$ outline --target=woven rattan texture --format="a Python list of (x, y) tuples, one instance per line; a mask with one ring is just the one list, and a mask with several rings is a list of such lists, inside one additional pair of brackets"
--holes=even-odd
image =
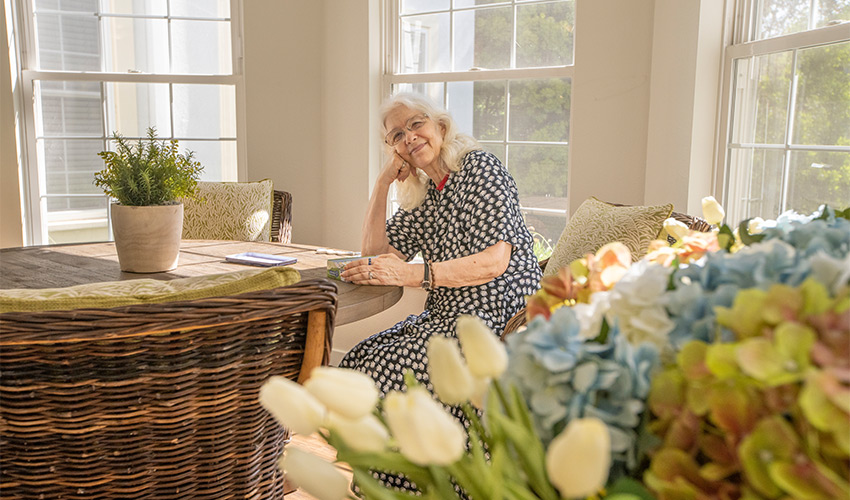
[(283, 477), (276, 465), (288, 435), (258, 403), (259, 388), (272, 374), (297, 379), (302, 362), (309, 311), (326, 311), (324, 362), (328, 362), (336, 303), (336, 286), (323, 278), (263, 292), (169, 304), (150, 304), (112, 309), (0, 314), (0, 498), (262, 499), (283, 498)]
[(285, 243), (291, 243), (291, 221), (292, 197), (289, 192), (275, 190), (273, 193), (273, 208), (270, 234), (272, 242)]
[[(704, 219), (686, 214), (677, 212), (672, 212), (671, 217), (683, 223), (690, 229), (702, 232), (707, 232), (713, 227), (704, 220)], [(507, 322), (504, 330), (501, 336), (502, 340), (508, 334), (517, 330), (526, 325), (527, 321), (526, 312), (526, 308), (523, 308)], [(545, 269), (548, 259), (540, 262), (541, 269)], [(676, 240), (668, 236), (671, 244)], [(617, 206), (628, 206), (619, 204), (611, 204)]]

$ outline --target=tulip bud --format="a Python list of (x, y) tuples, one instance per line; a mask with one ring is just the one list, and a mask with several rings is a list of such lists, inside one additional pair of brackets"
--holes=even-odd
[(429, 361), (428, 366), (428, 372), (436, 394), (443, 403), (450, 405), (456, 405), (464, 403), (471, 397), (473, 390), (473, 377), (461, 355), (460, 350), (456, 341), (440, 335), (433, 335), (429, 341), (427, 351)]
[(752, 235), (758, 234), (763, 232), (762, 224), (766, 221), (760, 217), (756, 217), (749, 220), (748, 225), (748, 233)]
[(497, 335), (492, 332), (480, 318), (470, 315), (461, 315), (457, 320), (457, 335), (464, 352), (471, 373), (477, 377), (487, 377), (498, 378), (507, 368), (508, 360), (506, 348)]
[(313, 369), (309, 379), (303, 384), (306, 389), (329, 409), (347, 418), (354, 420), (361, 418), (371, 413), (374, 409), (379, 396), (378, 391), (372, 378), (365, 374), (354, 370), (324, 366), (320, 366)]
[(720, 224), (726, 214), (723, 208), (716, 200), (713, 196), (709, 196), (702, 199), (703, 218), (710, 224)]
[(384, 400), (384, 409), (387, 423), (399, 446), (399, 451), (410, 461), (419, 465), (430, 465), (445, 466), (453, 463), (460, 459), (465, 450), (466, 439), (460, 422), (447, 413), (441, 405), (422, 387), (414, 387), (406, 393), (395, 391), (389, 393)]
[(667, 218), (663, 224), (664, 230), (676, 240), (681, 241), (683, 237), (684, 237), (690, 234), (690, 229), (683, 223), (679, 221), (674, 218)]
[(603, 421), (593, 417), (572, 420), (563, 432), (552, 440), (546, 454), (546, 469), (551, 482), (565, 498), (588, 497), (594, 495), (605, 486), (608, 477), (611, 461), (611, 440), (609, 431)]
[(486, 405), (486, 399), (488, 395), (492, 379), (488, 377), (484, 378), (474, 377), (474, 387), (472, 396), (470, 397), (470, 401), (473, 406), (479, 409), (484, 409)]
[(350, 447), (356, 451), (361, 452), (372, 452), (377, 453), (383, 451), (389, 438), (388, 431), (384, 426), (374, 415), (370, 414), (358, 420), (350, 420), (331, 412), (328, 416), (327, 424), (330, 429), (338, 433), (344, 442)]
[(324, 419), (325, 407), (303, 387), (290, 379), (278, 376), (273, 376), (261, 388), (259, 394), (259, 400), (262, 406), (274, 416), (278, 422), (299, 434), (308, 435), (316, 431)]
[(294, 447), (288, 447), (284, 455), (279, 462), (279, 467), (293, 484), (320, 500), (337, 500), (349, 498), (349, 481), (334, 465), (310, 453)]

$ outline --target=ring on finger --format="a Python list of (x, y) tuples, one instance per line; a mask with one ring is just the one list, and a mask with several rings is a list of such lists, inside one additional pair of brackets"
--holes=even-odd
[(368, 263), (367, 265), (371, 266), (372, 262), (372, 258), (370, 256), (368, 259)]
[(374, 278), (374, 276), (372, 271), (369, 271), (368, 277), (369, 275), (369, 280), (375, 279)]

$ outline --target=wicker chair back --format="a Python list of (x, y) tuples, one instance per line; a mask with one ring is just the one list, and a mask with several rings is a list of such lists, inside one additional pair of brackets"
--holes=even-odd
[(149, 304), (107, 309), (0, 314), (0, 497), (9, 498), (283, 499), (283, 476), (276, 465), (289, 435), (258, 403), (259, 387), (273, 374), (303, 381), (314, 366), (328, 363), (337, 302), (336, 286), (328, 280), (315, 279), (276, 289), (233, 296), (160, 304)]

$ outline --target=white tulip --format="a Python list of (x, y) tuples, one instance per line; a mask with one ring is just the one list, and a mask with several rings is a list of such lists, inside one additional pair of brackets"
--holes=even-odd
[(479, 409), (484, 409), (486, 405), (486, 402), (492, 379), (488, 377), (474, 377), (474, 387), (472, 396), (470, 397), (470, 401), (473, 406)]
[(378, 399), (379, 393), (372, 378), (361, 372), (353, 370), (326, 366), (320, 366), (313, 369), (309, 379), (304, 383), (304, 387), (330, 410), (353, 420), (359, 419), (371, 413), (374, 409)]
[(564, 431), (552, 440), (546, 454), (546, 469), (551, 482), (565, 498), (587, 497), (595, 494), (606, 485), (611, 462), (611, 437), (608, 429), (602, 420), (592, 417), (571, 420)]
[(702, 199), (702, 204), (703, 218), (710, 224), (720, 224), (726, 214), (723, 208), (712, 195)]
[(690, 234), (690, 230), (687, 225), (671, 217), (665, 220), (663, 224), (664, 230), (675, 239), (678, 241), (682, 241), (682, 238)]
[(460, 348), (455, 340), (439, 335), (435, 335), (430, 338), (427, 349), (428, 359), (428, 372), (436, 394), (443, 403), (450, 405), (457, 405), (468, 401), (472, 395), (474, 388), (473, 377), (466, 363), (461, 355)]
[(492, 332), (480, 318), (470, 315), (461, 315), (457, 321), (457, 334), (470, 370), (477, 377), (488, 377), (497, 378), (507, 369), (508, 359), (506, 348), (497, 335)]
[(747, 229), (749, 234), (753, 235), (761, 233), (765, 229), (763, 229), (762, 225), (765, 221), (760, 217), (756, 217), (749, 220)]
[(460, 459), (465, 450), (466, 439), (460, 422), (445, 411), (443, 407), (422, 387), (414, 387), (406, 393), (395, 391), (388, 394), (384, 401), (384, 409), (387, 423), (393, 436), (397, 440), (400, 452), (411, 461), (419, 465), (433, 465), (442, 466), (449, 465)]
[(296, 433), (308, 435), (316, 431), (323, 421), (326, 410), (324, 406), (303, 387), (297, 383), (284, 377), (273, 376), (261, 388), (259, 394), (259, 400), (262, 406), (268, 411), (283, 425)]
[(332, 412), (328, 416), (327, 425), (330, 429), (338, 433), (344, 442), (350, 447), (356, 451), (361, 452), (380, 452), (384, 450), (390, 435), (384, 426), (374, 415), (370, 414), (357, 420), (351, 420)]
[(279, 467), (293, 484), (320, 500), (337, 500), (349, 498), (349, 481), (334, 465), (312, 454), (294, 447), (289, 447), (279, 462)]

